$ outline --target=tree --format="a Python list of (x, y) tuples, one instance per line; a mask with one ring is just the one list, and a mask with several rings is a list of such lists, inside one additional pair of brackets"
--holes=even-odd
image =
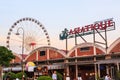
[(57, 72), (57, 80), (62, 80), (63, 79), (63, 75), (61, 73)]
[(3, 80), (1, 79), (2, 77), (1, 71), (2, 73), (2, 67), (5, 66), (9, 66), (10, 65), (10, 61), (15, 58), (15, 57), (12, 52), (12, 51), (7, 49), (6, 47), (2, 46), (0, 46), (0, 80)]

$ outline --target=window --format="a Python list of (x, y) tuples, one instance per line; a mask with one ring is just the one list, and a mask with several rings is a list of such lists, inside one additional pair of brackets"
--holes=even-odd
[(80, 51), (86, 51), (90, 50), (90, 47), (84, 47), (80, 48)]
[(40, 56), (45, 56), (45, 51), (40, 51)]

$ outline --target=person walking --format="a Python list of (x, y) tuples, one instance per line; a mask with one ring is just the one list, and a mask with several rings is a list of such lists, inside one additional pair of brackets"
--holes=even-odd
[(106, 73), (105, 80), (111, 80), (110, 76), (107, 74)]
[(81, 73), (79, 73), (78, 76), (78, 80), (82, 80)]
[(52, 79), (55, 80), (57, 80), (57, 75), (55, 70), (52, 75)]
[(6, 80), (10, 80), (10, 74), (8, 74), (6, 78)]

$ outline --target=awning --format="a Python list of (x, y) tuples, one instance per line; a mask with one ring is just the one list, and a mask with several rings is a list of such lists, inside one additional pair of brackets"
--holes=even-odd
[(20, 67), (6, 67), (8, 68), (3, 68), (3, 71), (21, 71), (23, 69)]
[(96, 62), (95, 64), (109, 64), (116, 63), (120, 63), (120, 59), (110, 59), (106, 60), (101, 60)]
[(12, 67), (12, 71), (21, 71), (22, 69), (22, 67)]
[(49, 69), (47, 70), (58, 69), (64, 69), (64, 65), (56, 64), (52, 64), (54, 65), (43, 65), (40, 67), (45, 67), (45, 66)]
[[(18, 67), (11, 67), (3, 68), (3, 71), (22, 71), (22, 67), (20, 66), (16, 66)], [(34, 70), (35, 66), (31, 66), (23, 69), (26, 71), (31, 72), (35, 71)]]
[(94, 61), (79, 61), (77, 62), (69, 62), (65, 64), (68, 65), (77, 65), (75, 64), (80, 65), (81, 65), (94, 64), (96, 62)]
[(48, 69), (50, 70), (51, 69), (64, 69), (64, 65), (48, 65)]

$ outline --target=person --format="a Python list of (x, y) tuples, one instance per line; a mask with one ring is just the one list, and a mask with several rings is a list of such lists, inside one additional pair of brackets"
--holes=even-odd
[(78, 80), (82, 80), (81, 74), (79, 72), (78, 76)]
[(111, 80), (110, 76), (107, 74), (106, 73), (105, 80)]
[(68, 76), (67, 75), (66, 80), (70, 80), (70, 77)]
[(70, 80), (69, 74), (67, 74), (66, 79), (66, 80)]
[(52, 79), (55, 80), (57, 80), (57, 75), (55, 70), (52, 75)]
[(19, 80), (19, 78), (16, 78), (16, 80)]
[(6, 78), (6, 80), (10, 80), (10, 74), (8, 74)]

